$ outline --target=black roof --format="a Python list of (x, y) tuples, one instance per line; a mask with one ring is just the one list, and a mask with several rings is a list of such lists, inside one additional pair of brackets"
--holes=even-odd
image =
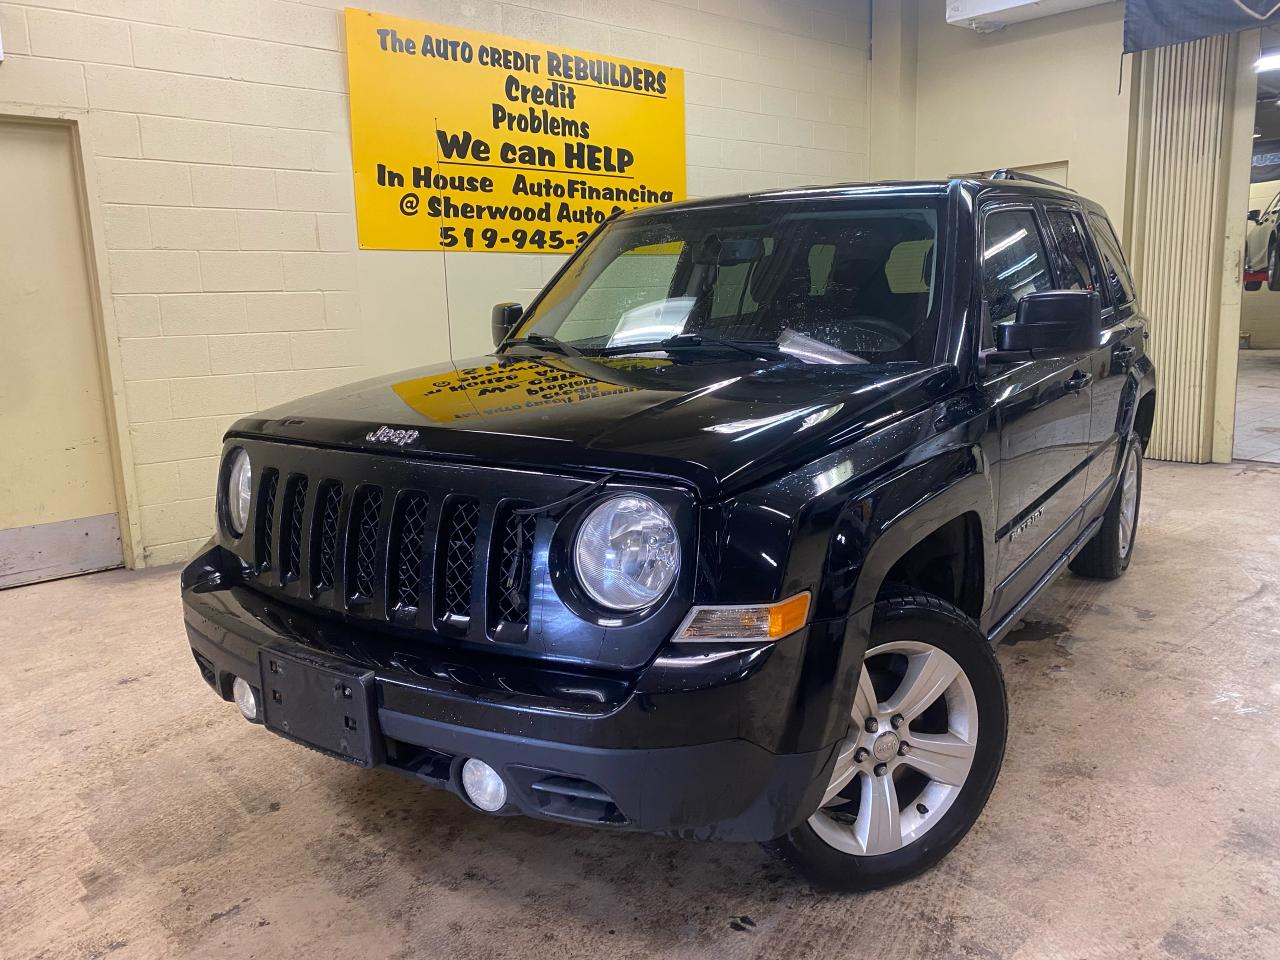
[(878, 196), (939, 197), (958, 187), (975, 194), (995, 189), (1003, 193), (1019, 193), (1073, 200), (1100, 211), (1100, 206), (1066, 187), (1043, 179), (1019, 175), (1014, 171), (998, 171), (990, 178), (961, 177), (933, 180), (848, 182), (835, 184), (785, 188), (703, 198), (641, 209), (631, 215), (642, 214), (648, 211), (691, 210), (764, 201), (807, 199), (821, 200), (873, 195)]
[[(682, 210), (706, 208), (761, 201), (805, 199), (832, 199), (865, 195), (897, 195), (921, 197), (946, 195), (952, 181), (944, 180), (929, 181), (901, 181), (855, 182), (782, 188), (709, 197), (666, 204), (656, 209), (667, 210)], [(656, 208), (644, 208), (636, 213)]]

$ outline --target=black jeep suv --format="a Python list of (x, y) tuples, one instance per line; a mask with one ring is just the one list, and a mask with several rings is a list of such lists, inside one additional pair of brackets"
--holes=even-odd
[(899, 881), (938, 861), (973, 826), (997, 778), (1006, 742), (1007, 698), (991, 645), (1065, 566), (1086, 577), (1116, 578), (1129, 565), (1138, 515), (1143, 447), (1151, 434), (1155, 393), (1142, 316), (1116, 234), (1100, 206), (1064, 189), (1006, 171), (990, 179), (841, 186), (684, 203), (613, 217), (575, 253), (529, 307), (495, 307), (493, 356), (408, 371), (310, 397), (238, 422), (225, 436), (216, 536), (181, 575), (186, 626), (200, 672), (216, 692), (274, 733), (361, 766), (386, 766), (452, 791), (476, 810), (702, 838), (764, 841), (820, 885), (855, 891)]

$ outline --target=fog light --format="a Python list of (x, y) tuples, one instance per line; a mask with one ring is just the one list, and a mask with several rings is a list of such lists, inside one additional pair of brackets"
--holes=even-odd
[(248, 720), (257, 721), (259, 710), (256, 694), (250, 684), (240, 677), (235, 677), (233, 684), (233, 699), (244, 717)]
[(507, 798), (506, 786), (500, 775), (491, 766), (475, 758), (466, 760), (462, 770), (462, 782), (464, 791), (473, 804), (487, 812), (495, 812), (505, 806)]

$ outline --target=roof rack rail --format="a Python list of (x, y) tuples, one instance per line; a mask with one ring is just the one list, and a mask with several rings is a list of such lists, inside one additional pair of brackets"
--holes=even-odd
[(1012, 168), (1002, 168), (995, 171), (990, 175), (989, 180), (1007, 180), (1033, 182), (1068, 190), (1072, 189), (1065, 185), (1049, 179), (1037, 176)]

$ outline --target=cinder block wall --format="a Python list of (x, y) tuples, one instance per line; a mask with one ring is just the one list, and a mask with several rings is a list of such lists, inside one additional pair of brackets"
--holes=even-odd
[(92, 217), (105, 239), (106, 326), (116, 337), (129, 447), (122, 468), (132, 477), (129, 513), (138, 524), (146, 564), (183, 560), (210, 532), (221, 433), (240, 415), (371, 374), (484, 352), (489, 346), (488, 305), (501, 299), (526, 300), (558, 266), (559, 258), (539, 255), (358, 251), (355, 231), (341, 8), (347, 5), (677, 66), (686, 69), (688, 189), (691, 196), (867, 177), (867, 0), (701, 0), (675, 4), (644, 0), (465, 0), (378, 0), (372, 3), (276, 0), (0, 0), (0, 30), (7, 59), (0, 66), (0, 114), (61, 113), (78, 122), (98, 205)]

